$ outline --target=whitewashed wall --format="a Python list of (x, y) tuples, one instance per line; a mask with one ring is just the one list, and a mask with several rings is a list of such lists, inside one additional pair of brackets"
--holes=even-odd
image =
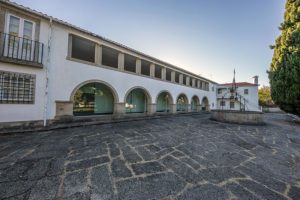
[[(56, 23), (53, 27), (51, 46), (50, 63), (47, 63), (47, 53), (46, 48), (44, 54), (44, 68), (40, 69), (24, 66), (20, 66), (2, 63), (0, 63), (0, 70), (22, 72), (36, 75), (36, 85), (35, 104), (0, 104), (0, 122), (22, 121), (41, 120), (43, 119), (45, 96), (46, 70), (48, 67), (49, 75), (49, 81), (47, 118), (52, 119), (56, 116), (56, 106), (55, 101), (70, 101), (72, 92), (76, 87), (84, 82), (92, 80), (98, 80), (106, 83), (115, 89), (119, 102), (124, 102), (126, 93), (131, 89), (135, 87), (141, 87), (146, 89), (150, 95), (152, 103), (155, 103), (158, 94), (162, 91), (167, 91), (171, 94), (175, 105), (177, 96), (182, 93), (186, 95), (190, 104), (192, 96), (196, 95), (201, 102), (204, 97), (208, 98), (211, 110), (216, 107), (216, 86), (210, 83), (210, 91), (206, 91), (181, 85), (128, 73), (96, 66), (80, 63), (66, 59), (68, 54), (68, 36), (71, 30)], [(49, 33), (49, 21), (41, 20), (40, 41), (47, 46)], [(214, 91), (211, 90), (214, 86)]]
[[(244, 86), (242, 87), (238, 87), (237, 92), (246, 99), (246, 110), (249, 111), (260, 111), (260, 108), (258, 102), (258, 86), (247, 86), (249, 87)], [(230, 97), (230, 93), (226, 93), (225, 96), (224, 93), (224, 92), (221, 94), (217, 94), (218, 98), (219, 97), (217, 105), (218, 110), (219, 109), (223, 109), (230, 110), (230, 101), (225, 99), (224, 99), (225, 101), (226, 102), (225, 106), (221, 107), (220, 103), (222, 99), (219, 99), (224, 95), (224, 96), (224, 98), (229, 98)], [(240, 104), (236, 102), (235, 104), (235, 108), (231, 110), (239, 110), (240, 108)], [(244, 89), (248, 89), (248, 94), (244, 94)], [(220, 86), (220, 88), (224, 88), (224, 86)]]
[[(41, 69), (28, 66), (17, 65), (0, 62), (0, 70), (4, 71), (31, 74), (36, 76), (35, 100), (35, 104), (0, 104), (0, 122), (24, 121), (41, 120), (43, 119), (45, 96), (45, 85), (46, 81), (45, 76), (45, 68)], [(41, 25), (40, 33), (40, 37), (39, 41), (46, 45), (48, 38), (48, 27), (49, 27), (47, 22), (42, 20)], [(46, 62), (47, 49), (45, 45), (43, 60), (45, 64)]]

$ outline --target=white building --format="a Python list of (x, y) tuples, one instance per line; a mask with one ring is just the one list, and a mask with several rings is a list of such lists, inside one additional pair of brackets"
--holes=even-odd
[(43, 123), (64, 118), (77, 118), (94, 115), (112, 118), (125, 117), (135, 115), (154, 115), (158, 113), (197, 112), (203, 110), (217, 109), (216, 82), (190, 72), (95, 34), (82, 29), (60, 20), (11, 2), (0, 0), (0, 30), (1, 34), (0, 45), (0, 124), (23, 122)]
[(261, 109), (258, 103), (258, 83), (238, 82), (239, 83), (235, 83), (236, 88), (236, 92), (232, 94), (232, 89), (233, 85), (232, 83), (218, 84), (217, 87), (217, 109), (224, 110), (233, 110), (254, 111), (261, 111)]
[(64, 22), (8, 1), (1, 1), (0, 20), (1, 40), (0, 47), (0, 122), (35, 121), (51, 120), (73, 116), (77, 117), (83, 115), (104, 115), (110, 117), (125, 117), (136, 113), (150, 115), (161, 113), (167, 113), (186, 112), (213, 109), (216, 101), (216, 93), (210, 89), (215, 88), (215, 82), (182, 69), (117, 43)]

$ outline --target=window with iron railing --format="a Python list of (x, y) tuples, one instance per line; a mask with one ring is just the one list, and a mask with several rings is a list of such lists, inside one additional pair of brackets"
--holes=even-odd
[(12, 72), (0, 71), (0, 103), (3, 104), (32, 104), (34, 103), (35, 93), (35, 79), (36, 81), (35, 75), (25, 74)]
[(0, 33), (0, 56), (3, 58), (10, 59), (18, 61), (32, 62), (33, 63), (42, 64), (43, 56), (43, 44), (39, 42), (23, 38), (17, 36), (4, 33)]
[(4, 33), (0, 33), (0, 55), (3, 61), (3, 57), (7, 60), (25, 61), (26, 63), (30, 62), (33, 63), (42, 64), (43, 56), (43, 44), (39, 42), (34, 40), (35, 36), (35, 22), (25, 19), (19, 17), (11, 14), (7, 14), (7, 26)]

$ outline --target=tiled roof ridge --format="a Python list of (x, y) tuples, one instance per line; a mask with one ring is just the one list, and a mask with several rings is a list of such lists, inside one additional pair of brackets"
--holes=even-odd
[[(240, 85), (255, 86), (259, 86), (257, 84), (246, 82), (236, 82), (236, 85)], [(221, 86), (225, 86), (232, 85), (232, 83), (224, 83), (220, 84), (217, 85)]]

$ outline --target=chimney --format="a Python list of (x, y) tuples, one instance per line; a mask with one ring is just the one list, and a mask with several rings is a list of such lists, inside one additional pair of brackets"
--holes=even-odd
[(258, 82), (258, 76), (256, 75), (252, 78), (254, 78), (254, 83), (255, 85), (259, 85)]

